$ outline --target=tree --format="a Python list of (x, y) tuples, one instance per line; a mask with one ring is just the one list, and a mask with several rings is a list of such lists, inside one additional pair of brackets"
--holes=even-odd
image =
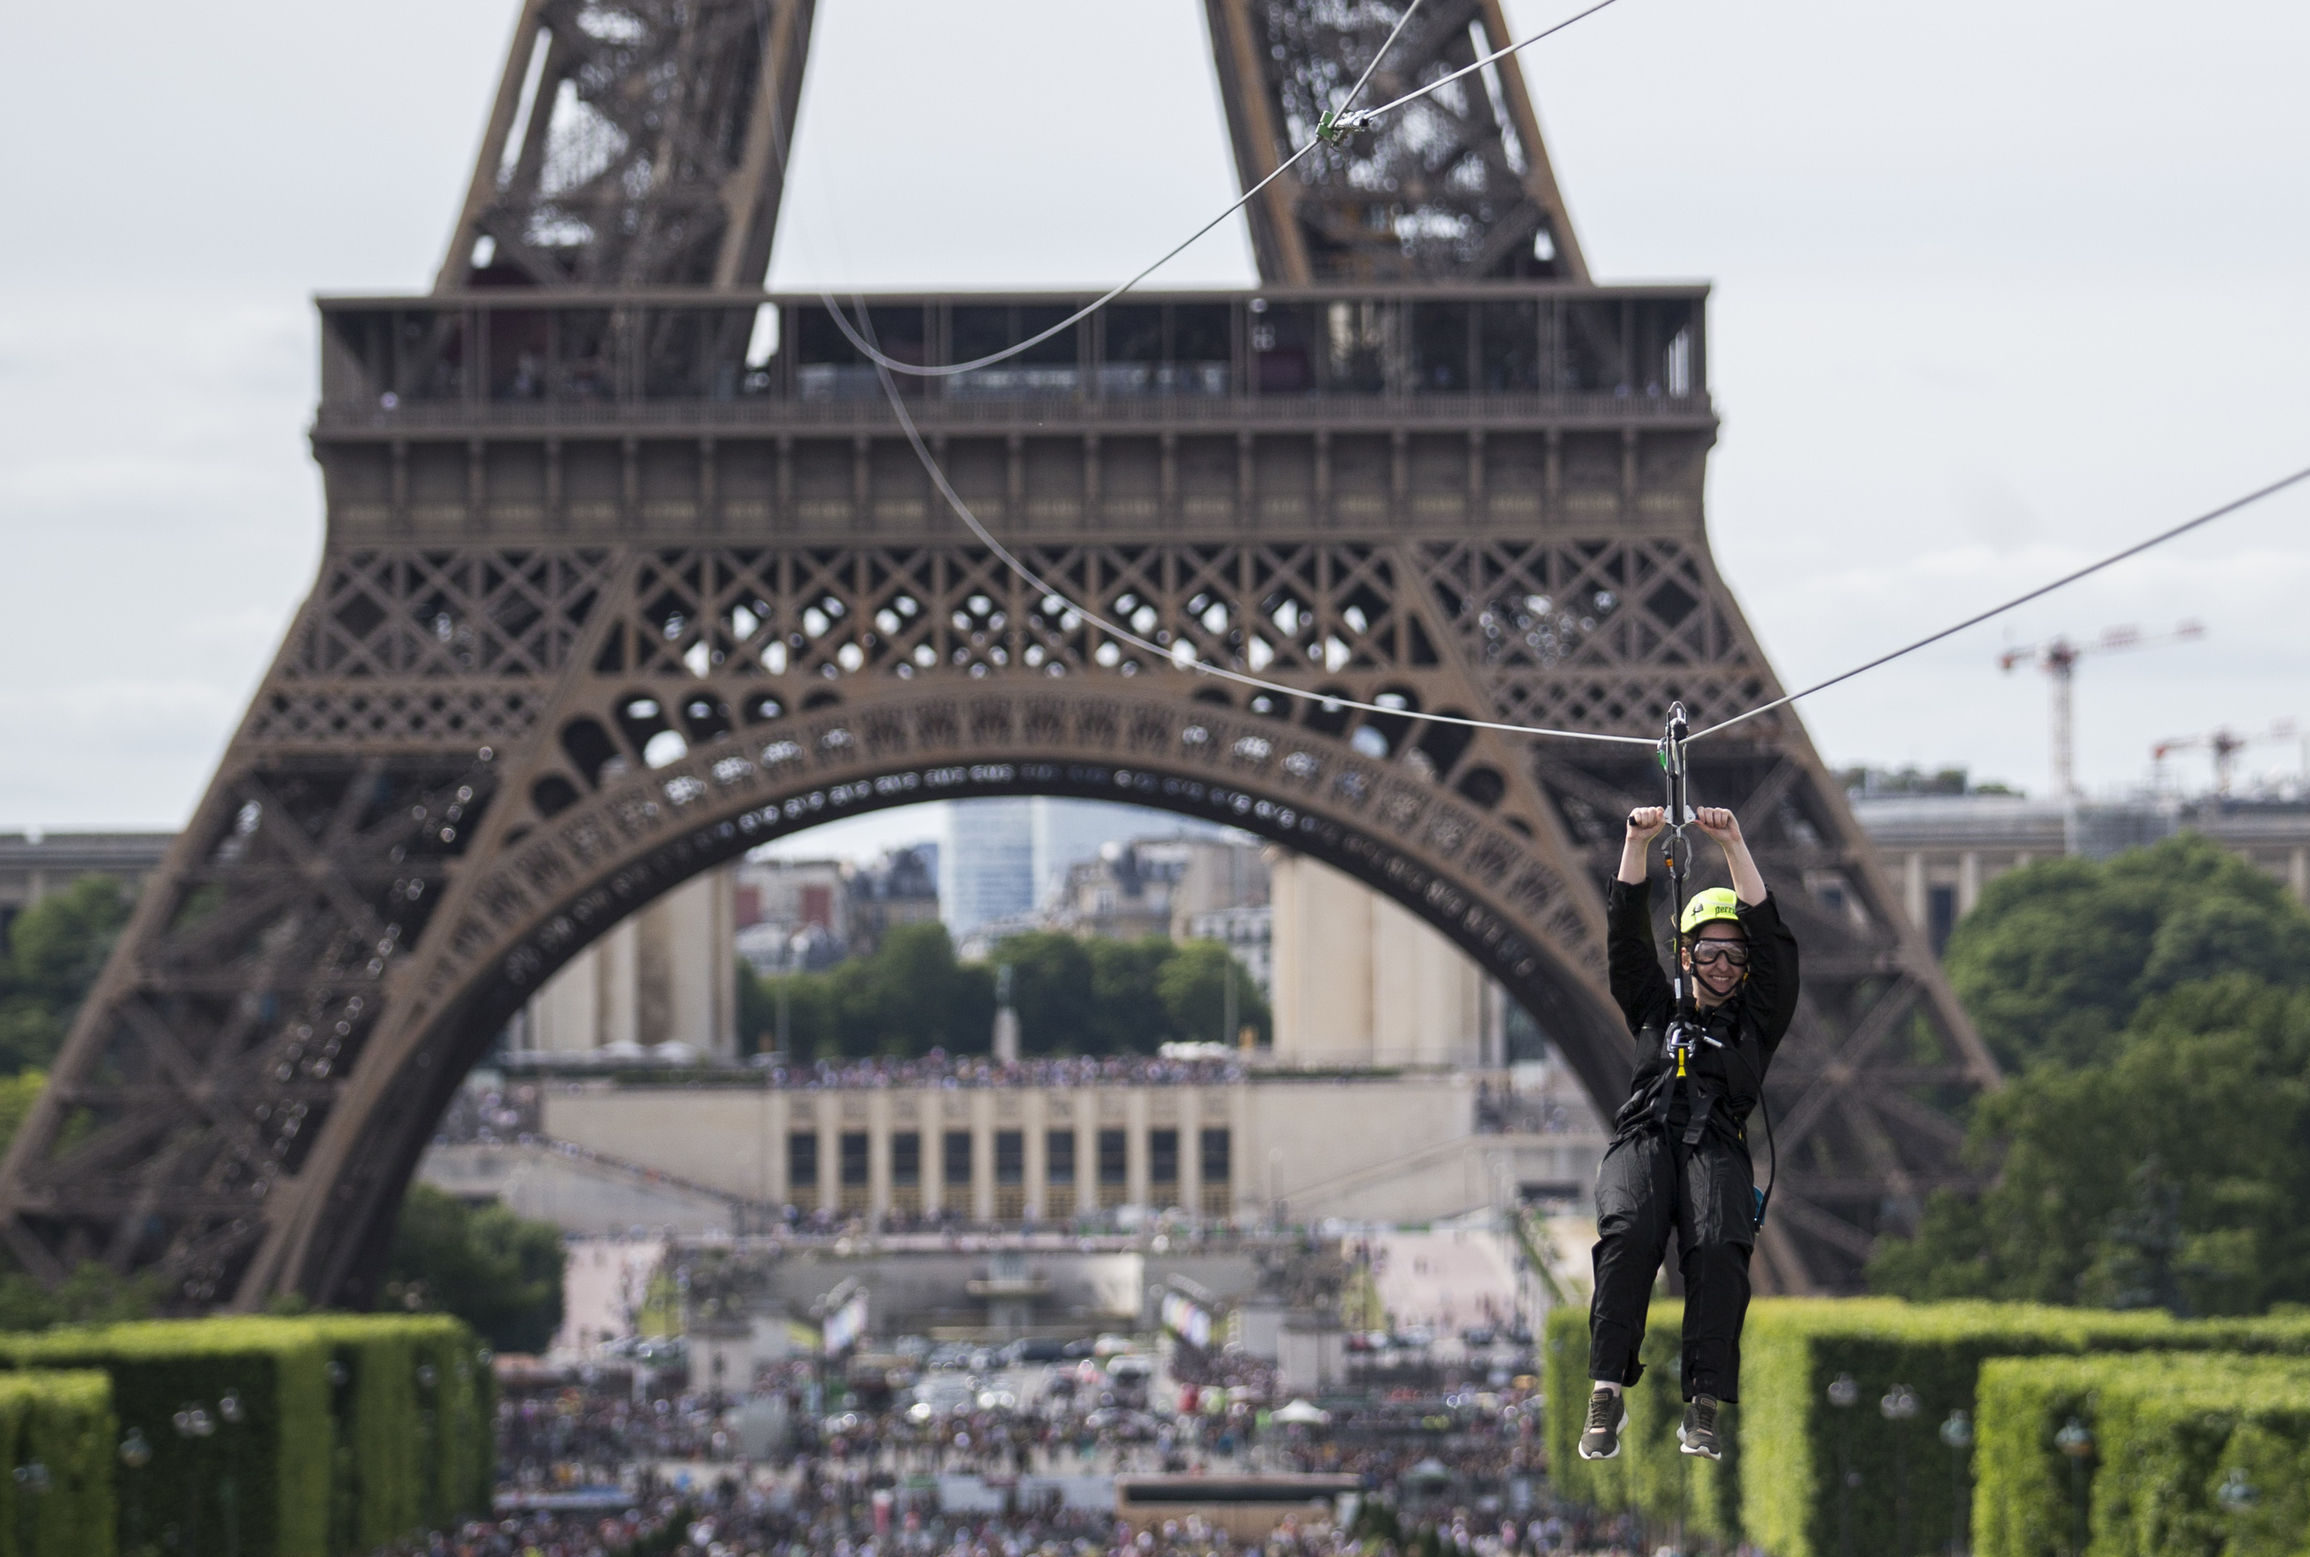
[(844, 993), (845, 1051), (859, 1056), (874, 1053), (920, 1054), (935, 1046), (962, 1052), (985, 1052), (991, 1045), (994, 1011), (992, 974), (988, 969), (960, 965), (946, 926), (935, 921), (893, 927), (870, 959), (838, 968), (834, 974)]
[(1230, 963), (1239, 1022), (1265, 1033), (1270, 1025), (1267, 1005), (1247, 971), (1217, 942), (1174, 943), (1159, 935), (1125, 942), (1038, 931), (1005, 937), (985, 965), (960, 964), (943, 925), (929, 923), (894, 928), (875, 953), (823, 972), (765, 977), (740, 968), (740, 1039), (750, 1053), (776, 1047), (778, 1005), (784, 999), (789, 1051), (806, 1059), (920, 1054), (935, 1046), (951, 1053), (983, 1054), (991, 1047), (996, 967), (1010, 966), (1024, 1049), (1031, 1054), (1151, 1054), (1170, 1039), (1221, 1040)]
[(47, 1067), (59, 1051), (77, 1010), (98, 976), (133, 906), (128, 889), (112, 877), (86, 876), (19, 913), (8, 928), (6, 954), (0, 961), (0, 1073)]
[[(16, 1270), (0, 1275), (0, 1331), (39, 1331), (60, 1324), (110, 1323), (146, 1317), (158, 1306), (161, 1283), (156, 1275), (121, 1276), (103, 1263), (91, 1261), (81, 1265), (53, 1289)], [(0, 1079), (0, 1153), (4, 1153), (46, 1082), (44, 1072), (30, 1070)]]
[(1034, 1054), (1103, 1052), (1096, 1033), (1101, 1013), (1095, 995), (1095, 964), (1091, 945), (1075, 937), (1053, 932), (1028, 932), (1003, 938), (989, 958), (994, 967), (1009, 966), (1013, 971), (1012, 1000), (1019, 1017), (1022, 1048)]
[(1951, 937), (1945, 964), (1952, 984), (2002, 1065), (2017, 1072), (2042, 1059), (2071, 1066), (2103, 1058), (2146, 1000), (2183, 983), (2234, 970), (2281, 983), (2310, 971), (2310, 917), (2288, 899), (2280, 883), (2198, 834), (2184, 834), (2101, 864), (2067, 857), (2008, 873), (1991, 883)]
[(1973, 1106), (1968, 1153), (1993, 1183), (1977, 1199), (1944, 1192), (1930, 1203), (1916, 1238), (1886, 1243), (1870, 1268), (1874, 1286), (1920, 1298), (1971, 1296), (2218, 1313), (2256, 1313), (2279, 1301), (2310, 1301), (2310, 1222), (2297, 1212), (2310, 1192), (2310, 918), (2274, 881), (2198, 837), (2180, 837), (2105, 863), (2059, 860), (2001, 877), (1951, 942), (1951, 976), (1987, 1038), (2019, 1076)]
[(1032, 1053), (1153, 1054), (1163, 1042), (1180, 1040), (1233, 1041), (1223, 1030), (1227, 982), (1232, 968), (1239, 1023), (1267, 1030), (1267, 1008), (1253, 980), (1222, 944), (1206, 940), (1177, 944), (1158, 934), (1131, 941), (1077, 938), (1049, 931), (1007, 937), (994, 949), (993, 960), (1017, 969), (1014, 993), (1021, 1019), (1023, 1046)]
[(548, 1223), (523, 1219), (499, 1204), (474, 1206), (422, 1182), (410, 1184), (396, 1228), (380, 1307), (388, 1310), (445, 1312), (463, 1319), (499, 1351), (534, 1353), (545, 1350), (562, 1321), (565, 1252), (558, 1229)]
[(26, 1070), (0, 1080), (0, 1154), (4, 1152), (22, 1126), (46, 1081), (45, 1071)]
[(782, 997), (786, 1006), (789, 1050), (798, 1057), (832, 1059), (880, 1054), (915, 1055), (937, 1046), (953, 1052), (984, 1052), (990, 1047), (994, 1009), (992, 970), (958, 963), (946, 927), (933, 922), (894, 927), (871, 956), (846, 962), (824, 972), (761, 977), (741, 967), (741, 1041), (754, 1052), (776, 1047), (776, 1012)]
[(89, 1261), (79, 1266), (56, 1287), (50, 1288), (24, 1274), (12, 1272), (0, 1277), (0, 1331), (38, 1331), (65, 1324), (110, 1324), (151, 1317), (158, 1304), (163, 1281), (153, 1272), (125, 1277), (101, 1262)]
[[(1248, 1024), (1264, 1037), (1269, 1027), (1269, 1012), (1257, 985), (1223, 944), (1209, 940), (1188, 942), (1164, 966), (1158, 978), (1159, 991), (1174, 1034), (1181, 1039), (1235, 1044), (1237, 1030)], [(1233, 1028), (1226, 1020), (1232, 984)]]
[(1095, 940), (1087, 944), (1091, 968), (1089, 993), (1095, 1010), (1083, 1052), (1099, 1054), (1152, 1054), (1178, 1030), (1160, 990), (1161, 978), (1180, 950), (1166, 936), (1150, 935), (1135, 941)]

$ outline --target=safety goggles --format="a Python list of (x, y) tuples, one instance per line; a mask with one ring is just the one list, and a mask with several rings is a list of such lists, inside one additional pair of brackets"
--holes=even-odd
[(1705, 967), (1721, 961), (1735, 968), (1747, 968), (1750, 956), (1746, 944), (1722, 940), (1704, 939), (1692, 943), (1690, 954), (1695, 968)]

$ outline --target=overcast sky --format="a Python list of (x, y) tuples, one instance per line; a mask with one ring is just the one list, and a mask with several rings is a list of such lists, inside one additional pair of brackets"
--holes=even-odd
[[(1716, 552), (1787, 682), (1816, 678), (2310, 461), (2310, 7), (2273, 0), (2059, 0), (1888, 7), (1833, 0), (1624, 0), (1524, 56), (1561, 183), (1599, 280), (1713, 282), (1711, 373), (1725, 422), (1710, 479)], [(34, 6), (11, 17), (11, 90), (0, 97), (0, 204), (13, 218), (0, 257), (0, 826), (178, 826), (188, 813), (317, 565), (322, 508), (303, 440), (315, 387), (311, 293), (425, 287), (439, 260), (516, 9), (514, 0), (401, 0), (389, 7), (232, 0), (203, 7)], [(1165, 249), (1235, 194), (1198, 0), (822, 0), (772, 285), (1103, 285)], [(2078, 676), (2080, 777), (2097, 790), (2141, 782), (2156, 738), (2310, 714), (2310, 493), (2298, 493), (1814, 702), (1806, 717), (1832, 763), (1948, 763), (2041, 790), (2048, 770), (2043, 678), (1995, 670), (2004, 642), (2201, 619), (2205, 641), (2085, 663)], [(1164, 273), (1169, 284), (1243, 284), (1254, 275), (1241, 224), (1220, 230)], [(1570, 13), (1567, 0), (1509, 0), (1524, 31)], [(2299, 750), (2267, 746), (2247, 767), (2293, 771)]]

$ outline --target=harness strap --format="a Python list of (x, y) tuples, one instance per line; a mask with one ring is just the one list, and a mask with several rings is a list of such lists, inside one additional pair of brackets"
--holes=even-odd
[(1684, 1145), (1689, 1148), (1697, 1145), (1705, 1133), (1719, 1096), (1719, 1091), (1712, 1078), (1696, 1077), (1692, 1079), (1690, 1112), (1682, 1138)]

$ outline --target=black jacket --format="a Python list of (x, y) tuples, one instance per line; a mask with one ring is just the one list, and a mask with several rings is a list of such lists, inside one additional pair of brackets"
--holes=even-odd
[[(1698, 1044), (1688, 1060), (1688, 1097), (1708, 1096), (1711, 1106), (1707, 1125), (1716, 1133), (1736, 1140), (1758, 1100), (1758, 1089), (1795, 1012), (1799, 986), (1798, 948), (1769, 894), (1764, 902), (1737, 910), (1751, 952), (1747, 978), (1729, 1001), (1698, 1016), (1704, 1031), (1727, 1047)], [(1630, 1098), (1615, 1118), (1616, 1134), (1624, 1136), (1666, 1122), (1672, 1106), (1681, 1125), (1688, 1110), (1675, 1096), (1675, 1064), (1665, 1041), (1674, 1009), (1674, 994), (1655, 945), (1649, 881), (1630, 886), (1615, 879), (1608, 889), (1608, 968), (1610, 989), (1636, 1042), (1636, 1067)]]

